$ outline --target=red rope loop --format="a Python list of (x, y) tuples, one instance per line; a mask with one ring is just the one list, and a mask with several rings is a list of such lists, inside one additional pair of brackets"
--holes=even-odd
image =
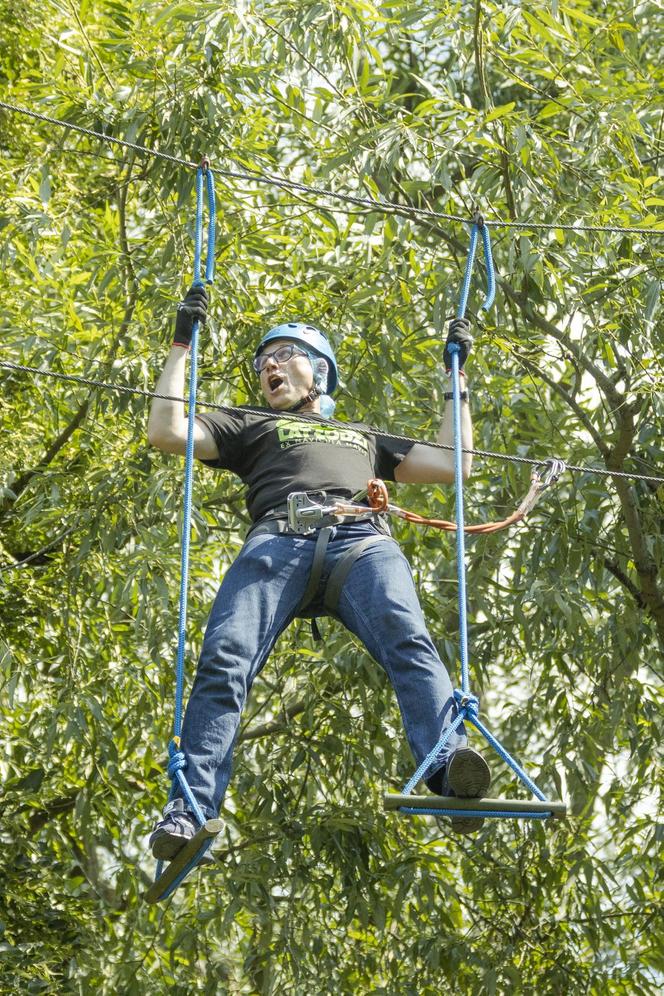
[[(367, 485), (367, 497), (369, 506), (377, 512), (393, 514), (409, 522), (420, 525), (429, 526), (446, 531), (456, 531), (457, 527), (456, 523), (451, 521), (426, 517), (410, 512), (390, 503), (387, 488), (384, 482), (378, 479), (371, 479)], [(511, 526), (525, 518), (525, 512), (521, 509), (526, 503), (525, 499), (521, 507), (505, 519), (497, 522), (482, 523), (464, 526), (464, 532), (471, 534), (490, 534)], [(534, 487), (530, 487), (529, 498)]]
[(384, 512), (388, 510), (389, 501), (389, 497), (386, 485), (381, 479), (371, 479), (367, 485), (367, 496), (370, 507), (378, 512)]

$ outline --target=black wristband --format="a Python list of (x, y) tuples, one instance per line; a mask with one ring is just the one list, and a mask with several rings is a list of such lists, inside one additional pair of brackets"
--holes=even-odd
[[(465, 390), (460, 392), (460, 399), (463, 401), (468, 400), (468, 392), (469, 391)], [(453, 392), (444, 392), (444, 400), (446, 401), (453, 400)]]

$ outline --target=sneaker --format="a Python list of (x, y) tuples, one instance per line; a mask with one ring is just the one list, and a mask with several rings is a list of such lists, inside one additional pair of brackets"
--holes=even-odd
[[(472, 748), (467, 747), (456, 750), (452, 753), (446, 767), (446, 778), (450, 795), (462, 798), (482, 798), (489, 789), (491, 778), (490, 769), (484, 757)], [(462, 834), (468, 834), (478, 832), (482, 827), (485, 820), (481, 817), (463, 817), (459, 816), (451, 819), (453, 831)]]
[(198, 829), (198, 824), (193, 814), (185, 809), (184, 801), (180, 798), (176, 798), (167, 804), (163, 811), (163, 818), (157, 822), (149, 839), (149, 844), (152, 854), (157, 860), (170, 861), (174, 858), (188, 840), (195, 835)]

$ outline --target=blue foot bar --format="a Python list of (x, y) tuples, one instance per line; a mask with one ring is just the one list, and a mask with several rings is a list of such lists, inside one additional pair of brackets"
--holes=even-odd
[(410, 815), (427, 815), (460, 818), (470, 817), (528, 819), (564, 819), (567, 814), (566, 803), (558, 801), (533, 799), (525, 800), (518, 799), (466, 798), (429, 795), (420, 796), (405, 794), (389, 794), (384, 797), (384, 808), (389, 811), (398, 812)]
[(212, 819), (206, 821), (162, 872), (160, 863), (156, 880), (143, 896), (147, 904), (154, 904), (169, 897), (201, 860), (225, 825), (221, 819)]
[(399, 807), (398, 811), (410, 815), (446, 816), (460, 818), (472, 817), (493, 818), (537, 819), (544, 820), (555, 817), (553, 812), (536, 813), (532, 812), (516, 812), (510, 811), (490, 812), (472, 809), (464, 810), (433, 809), (406, 807)]

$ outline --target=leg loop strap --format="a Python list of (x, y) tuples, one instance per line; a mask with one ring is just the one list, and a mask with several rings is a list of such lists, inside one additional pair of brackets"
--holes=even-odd
[(298, 614), (305, 610), (311, 602), (316, 594), (320, 583), (324, 567), (326, 550), (334, 527), (329, 526), (321, 529), (318, 533), (314, 550), (312, 565), (307, 585), (298, 609)]
[(354, 564), (369, 546), (373, 545), (377, 542), (389, 539), (385, 534), (377, 534), (365, 538), (353, 546), (341, 559), (335, 566), (327, 582), (324, 595), (324, 607), (330, 615), (336, 615), (340, 597), (347, 578)]

